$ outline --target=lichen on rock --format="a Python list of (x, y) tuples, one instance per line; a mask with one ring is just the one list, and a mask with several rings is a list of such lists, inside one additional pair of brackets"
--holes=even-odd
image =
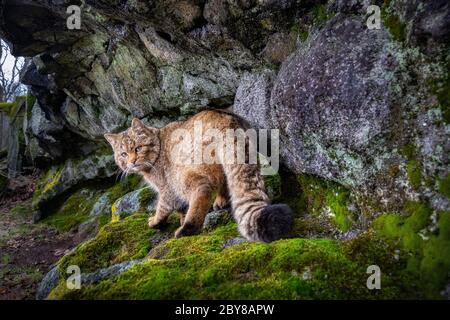
[[(449, 236), (450, 195), (449, 190), (449, 34), (450, 8), (447, 1), (356, 0), (302, 1), (194, 1), (90, 1), (83, 3), (82, 28), (76, 32), (66, 30), (66, 4), (60, 1), (16, 1), (2, 1), (0, 35), (7, 40), (15, 54), (28, 57), (21, 79), (30, 87), (30, 95), (12, 103), (0, 103), (1, 114), (16, 116), (9, 156), (16, 171), (23, 163), (43, 170), (33, 198), (35, 217), (63, 232), (88, 229), (91, 237), (61, 259), (44, 289), (49, 298), (226, 299), (340, 299), (439, 298), (448, 290), (450, 249)], [(242, 241), (228, 211), (209, 212), (201, 234), (174, 240), (173, 233), (180, 222), (174, 213), (166, 230), (158, 231), (148, 228), (146, 219), (153, 214), (156, 196), (136, 175), (117, 182), (117, 167), (102, 134), (124, 130), (136, 116), (155, 128), (184, 119), (202, 109), (231, 109), (258, 129), (279, 129), (281, 166), (278, 174), (264, 178), (270, 201), (288, 203), (295, 215), (293, 230), (286, 238), (269, 244)], [(65, 285), (68, 265), (79, 265), (86, 281), (81, 290), (70, 291)], [(379, 265), (382, 271), (382, 290), (371, 291), (365, 287), (369, 265)], [(381, 8), (381, 29), (367, 29), (367, 5), (376, 4)]]

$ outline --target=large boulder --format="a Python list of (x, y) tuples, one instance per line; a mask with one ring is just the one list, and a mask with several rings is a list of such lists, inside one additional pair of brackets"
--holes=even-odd
[[(398, 31), (390, 20), (399, 22), (386, 13), (385, 23), (380, 30), (368, 30), (365, 17), (339, 13), (325, 23), (321, 30), (309, 36), (307, 41), (292, 55), (284, 61), (276, 77), (268, 70), (242, 76), (236, 95), (234, 110), (258, 128), (275, 128), (280, 130), (281, 155), (287, 168), (299, 174), (310, 174), (334, 181), (374, 199), (384, 210), (399, 208), (407, 201), (423, 197), (429, 200), (437, 210), (449, 210), (450, 202), (439, 190), (439, 181), (445, 178), (449, 170), (448, 153), (450, 149), (445, 107), (447, 101), (439, 101), (443, 89), (433, 90), (429, 84), (436, 83), (440, 86), (448, 71), (445, 62), (445, 50), (439, 51), (439, 55), (431, 57), (417, 49), (402, 47), (395, 35)], [(430, 60), (436, 65), (436, 70), (429, 70)]]
[(51, 167), (43, 176), (38, 183), (33, 198), (33, 205), (37, 210), (36, 215), (36, 220), (40, 219), (41, 210), (54, 200), (70, 191), (77, 190), (81, 185), (86, 183), (104, 180), (114, 176), (117, 171), (113, 156), (110, 154), (98, 152), (81, 159), (69, 159), (63, 164)]

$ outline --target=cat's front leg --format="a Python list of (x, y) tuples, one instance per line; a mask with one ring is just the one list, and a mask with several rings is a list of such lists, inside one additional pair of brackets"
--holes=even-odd
[(151, 228), (155, 228), (158, 229), (163, 227), (166, 225), (167, 219), (169, 216), (173, 211), (173, 207), (172, 202), (168, 196), (164, 193), (160, 193), (160, 195), (157, 206), (155, 215), (149, 218), (148, 223), (148, 224)]
[(206, 215), (211, 205), (211, 199), (212, 195), (211, 188), (204, 185), (199, 187), (194, 191), (192, 192), (189, 203), (189, 208), (184, 218), (181, 226), (176, 230), (175, 235), (176, 239), (181, 237), (198, 234), (201, 230)]

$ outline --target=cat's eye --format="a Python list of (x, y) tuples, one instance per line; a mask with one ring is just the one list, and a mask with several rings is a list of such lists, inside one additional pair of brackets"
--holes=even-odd
[(135, 148), (135, 151), (138, 152), (142, 151), (143, 147), (141, 146), (139, 146)]
[(126, 157), (129, 155), (125, 152), (124, 152), (122, 153), (121, 154), (122, 157)]
[(150, 143), (147, 145), (151, 148), (152, 148), (156, 145), (154, 143)]

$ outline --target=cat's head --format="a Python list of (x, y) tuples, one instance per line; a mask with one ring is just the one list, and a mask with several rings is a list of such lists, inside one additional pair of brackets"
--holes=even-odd
[(105, 139), (110, 143), (114, 151), (115, 161), (116, 163), (122, 170), (130, 173), (134, 173), (144, 171), (150, 171), (159, 157), (160, 147), (159, 131), (158, 129), (145, 126), (139, 119), (136, 118), (132, 120), (132, 126), (125, 131), (116, 134), (108, 133), (104, 135)]

